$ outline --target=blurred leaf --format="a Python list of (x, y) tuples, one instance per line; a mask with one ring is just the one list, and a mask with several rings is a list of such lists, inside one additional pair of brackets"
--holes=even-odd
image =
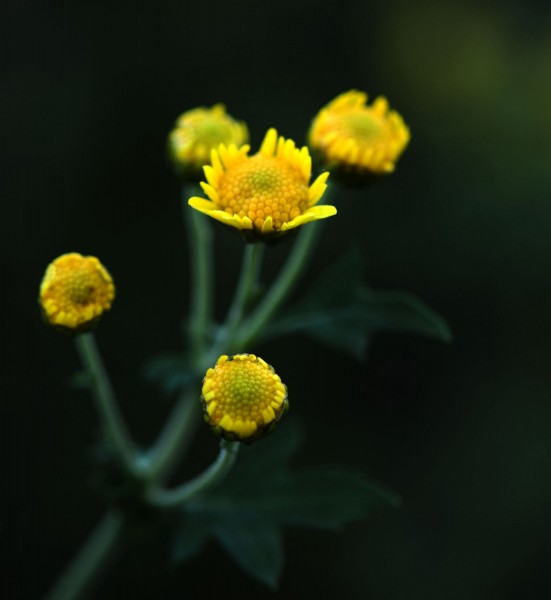
[(362, 281), (362, 265), (360, 252), (356, 248), (352, 248), (327, 269), (301, 300), (268, 328), (264, 337), (273, 337), (294, 333), (305, 333), (327, 344), (361, 359), (365, 356), (370, 334), (383, 330), (415, 333), (448, 342), (453, 338), (444, 319), (413, 294), (402, 292), (381, 292), (369, 289)]
[(410, 332), (434, 338), (447, 343), (451, 342), (453, 338), (452, 334), (445, 320), (420, 299), (411, 293), (395, 291), (381, 291), (367, 290), (366, 307), (366, 316), (371, 332), (380, 330)]
[[(173, 555), (176, 560), (185, 560), (200, 549), (208, 536), (215, 537), (244, 569), (260, 581), (272, 588), (276, 587), (283, 564), (283, 554), (280, 529), (285, 526), (300, 526), (321, 529), (334, 529), (369, 516), (373, 510), (387, 505), (398, 506), (401, 500), (390, 490), (371, 480), (357, 468), (330, 466), (290, 469), (287, 464), (300, 447), (301, 435), (298, 427), (292, 426), (252, 448), (244, 448), (235, 469), (218, 488), (190, 502), (182, 513), (182, 522), (177, 530)], [(188, 540), (179, 539), (188, 535)]]
[(229, 486), (243, 489), (252, 482), (264, 477), (267, 471), (284, 471), (289, 462), (298, 452), (302, 445), (304, 436), (302, 429), (292, 417), (286, 419), (285, 427), (277, 429), (277, 433), (267, 437), (260, 443), (250, 446), (242, 446), (237, 463), (222, 485), (222, 490)]
[(183, 562), (192, 558), (202, 551), (210, 535), (211, 524), (208, 519), (196, 518), (183, 510), (178, 521), (177, 528), (171, 550), (171, 562), (176, 563)]
[(394, 493), (369, 479), (360, 470), (339, 466), (305, 468), (295, 471), (283, 470), (274, 475), (268, 472), (263, 479), (256, 479), (243, 489), (228, 485), (218, 488), (218, 493), (202, 500), (194, 509), (214, 514), (232, 513), (234, 515), (249, 514), (262, 515), (265, 520), (282, 525), (298, 525), (322, 529), (335, 529), (353, 521), (365, 518), (375, 509), (387, 505), (399, 506), (400, 500)]
[(213, 526), (213, 533), (222, 545), (243, 569), (260, 581), (272, 589), (276, 588), (283, 568), (284, 560), (284, 553), (280, 530), (276, 525), (268, 520), (263, 520), (256, 514), (244, 514), (242, 515), (233, 515), (229, 518), (222, 519)]
[(178, 354), (176, 355), (161, 355), (148, 360), (144, 367), (144, 374), (147, 380), (161, 385), (162, 389), (167, 393), (171, 393), (180, 390), (196, 379), (197, 375), (189, 365), (189, 362), (186, 356)]
[(275, 322), (267, 331), (266, 338), (297, 333), (303, 333), (339, 350), (350, 354), (360, 360), (364, 357), (367, 349), (369, 331), (362, 323), (363, 313), (361, 307), (348, 306), (341, 309), (330, 309), (316, 311), (294, 312)]

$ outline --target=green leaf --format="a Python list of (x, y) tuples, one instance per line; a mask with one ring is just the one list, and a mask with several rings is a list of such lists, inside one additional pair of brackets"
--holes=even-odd
[(276, 589), (283, 568), (284, 560), (283, 545), (279, 528), (272, 522), (262, 519), (257, 513), (234, 515), (230, 518), (221, 519), (213, 526), (213, 533), (221, 544), (243, 569), (255, 578), (272, 589)]
[(237, 464), (226, 480), (214, 490), (191, 501), (182, 513), (182, 522), (177, 530), (173, 556), (178, 560), (186, 560), (201, 548), (208, 536), (215, 537), (243, 569), (272, 589), (277, 586), (283, 565), (281, 531), (284, 526), (301, 526), (327, 530), (341, 527), (349, 523), (366, 518), (376, 509), (386, 506), (398, 506), (401, 500), (392, 491), (368, 478), (360, 469), (338, 466), (329, 466), (292, 469), (287, 465), (299, 448), (302, 437), (300, 428), (291, 421), (274, 435), (251, 447), (243, 447)]
[(184, 388), (196, 379), (197, 375), (189, 365), (189, 362), (186, 356), (178, 354), (176, 355), (160, 355), (149, 360), (144, 367), (144, 374), (147, 380), (160, 384), (163, 390), (168, 394)]
[(295, 333), (303, 333), (337, 349), (351, 354), (360, 360), (364, 357), (371, 334), (381, 331), (396, 331), (420, 334), (446, 342), (452, 341), (451, 333), (444, 319), (413, 294), (402, 292), (372, 290), (363, 283), (361, 255), (357, 249), (352, 248), (324, 272), (318, 280), (297, 304), (267, 329), (265, 338)]
[(171, 550), (171, 554), (170, 558), (172, 563), (179, 563), (190, 559), (202, 551), (211, 533), (211, 524), (208, 518), (197, 518), (185, 511), (182, 511), (178, 521)]
[(272, 522), (282, 525), (298, 525), (322, 529), (336, 529), (356, 520), (364, 519), (374, 510), (387, 505), (397, 506), (401, 503), (398, 496), (381, 485), (369, 479), (359, 470), (347, 467), (332, 466), (310, 468), (293, 471), (287, 471), (250, 482), (246, 489), (237, 489), (233, 486), (229, 486), (208, 498), (203, 499), (197, 509), (213, 514), (222, 514), (226, 513), (262, 515), (265, 521)]
[(447, 343), (451, 342), (453, 338), (452, 334), (445, 320), (418, 297), (410, 293), (397, 291), (384, 291), (366, 290), (366, 317), (369, 329), (373, 331), (394, 331), (415, 333), (440, 340)]
[(264, 478), (267, 471), (272, 473), (284, 470), (292, 458), (298, 451), (302, 445), (304, 437), (303, 430), (292, 416), (286, 418), (285, 427), (278, 428), (276, 433), (267, 437), (260, 442), (250, 446), (242, 445), (239, 458), (234, 468), (219, 489), (226, 489), (226, 487), (246, 489), (251, 483)]
[(367, 349), (369, 332), (363, 322), (364, 316), (362, 307), (350, 305), (342, 308), (337, 308), (322, 310), (316, 310), (292, 313), (274, 323), (267, 331), (266, 338), (297, 333), (306, 334), (318, 340), (343, 352), (349, 353), (359, 360), (363, 358)]

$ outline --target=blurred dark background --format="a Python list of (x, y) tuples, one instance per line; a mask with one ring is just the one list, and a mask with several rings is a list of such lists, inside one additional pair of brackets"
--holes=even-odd
[[(246, 598), (303, 598), (306, 594), (359, 600), (549, 598), (551, 535), (551, 281), (549, 232), (551, 228), (551, 12), (546, 2), (512, 0), (499, 2), (314, 0), (214, 3), (123, 1), (21, 1), (3, 5), (1, 46), (3, 89), (1, 100), (3, 232), (1, 238), (3, 363), (0, 542), (3, 597), (13, 600), (40, 598), (101, 516), (104, 504), (89, 488), (89, 448), (97, 433), (97, 422), (89, 396), (66, 385), (79, 364), (70, 340), (42, 326), (36, 303), (38, 285), (48, 261), (70, 250), (99, 256), (117, 280), (118, 299), (97, 334), (132, 429), (140, 443), (150, 443), (174, 400), (142, 380), (142, 366), (152, 354), (180, 349), (179, 324), (188, 304), (188, 257), (177, 182), (165, 158), (165, 136), (181, 111), (222, 101), (233, 115), (248, 122), (254, 150), (269, 126), (301, 142), (315, 112), (338, 93), (353, 88), (386, 95), (412, 129), (412, 140), (394, 175), (363, 192), (344, 192), (301, 290), (356, 238), (365, 254), (367, 281), (376, 288), (412, 290), (447, 318), (455, 337), (452, 346), (408, 335), (379, 335), (362, 364), (304, 339), (273, 343), (257, 350), (276, 367), (291, 391), (293, 415), (305, 427), (307, 442), (296, 464), (356, 463), (403, 496), (403, 508), (386, 510), (338, 534), (291, 530), (286, 534), (287, 563), (280, 589), (273, 594), (243, 574), (217, 546), (184, 567), (167, 569), (164, 539), (149, 539), (122, 557), (98, 592), (100, 598), (205, 598), (218, 594)], [(218, 228), (219, 312), (225, 307), (240, 260), (241, 240)], [(205, 430), (188, 465), (196, 471), (213, 459), (217, 445)], [(274, 270), (286, 252), (284, 243), (272, 251), (266, 268)]]

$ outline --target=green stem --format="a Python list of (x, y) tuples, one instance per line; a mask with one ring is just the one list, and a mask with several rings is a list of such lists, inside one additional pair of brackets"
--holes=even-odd
[(242, 325), (242, 329), (238, 336), (237, 342), (240, 347), (247, 347), (259, 334), (289, 294), (298, 278), (303, 271), (321, 231), (321, 223), (311, 223), (303, 228), (284, 267), (270, 288), (265, 294), (263, 300), (249, 318)]
[[(220, 339), (218, 339), (212, 352), (217, 355), (221, 350), (228, 351), (227, 346), (231, 344), (237, 329), (241, 322), (247, 305), (250, 299), (257, 281), (264, 250), (264, 245), (260, 243), (250, 243), (245, 246), (241, 271), (235, 294), (224, 325)], [(222, 348), (223, 344), (227, 348)]]
[(219, 454), (217, 458), (211, 466), (195, 478), (184, 484), (176, 488), (167, 490), (159, 488), (151, 488), (147, 496), (150, 503), (158, 508), (167, 509), (175, 508), (190, 500), (197, 495), (213, 487), (222, 481), (230, 471), (236, 460), (239, 449), (239, 443), (222, 441)]
[(149, 479), (160, 479), (169, 473), (175, 462), (185, 451), (192, 441), (193, 434), (199, 422), (200, 410), (197, 389), (182, 394), (170, 417), (166, 423), (154, 446), (144, 458), (144, 467), (147, 471)]
[[(213, 304), (212, 297), (214, 288), (213, 279), (213, 267), (212, 232), (207, 219), (197, 211), (188, 207), (187, 200), (197, 192), (196, 185), (184, 185), (182, 189), (183, 201), (183, 216), (188, 229), (188, 233), (191, 279), (191, 301), (189, 321), (190, 344), (194, 366), (199, 374), (204, 370), (207, 336), (211, 328)], [(182, 393), (154, 446), (143, 460), (143, 467), (147, 472), (149, 479), (161, 478), (169, 472), (175, 461), (186, 449), (196, 428), (199, 413), (196, 401), (196, 394)]]
[(90, 590), (93, 583), (98, 577), (111, 558), (118, 544), (121, 540), (125, 522), (123, 516), (117, 512), (108, 512), (99, 523), (89, 538), (46, 597), (46, 600), (75, 600), (81, 597)]
[[(149, 480), (159, 480), (169, 472), (173, 464), (183, 453), (190, 442), (193, 433), (199, 421), (199, 406), (197, 400), (196, 390), (183, 394), (168, 420), (154, 447), (143, 459), (142, 468), (147, 471)], [(247, 303), (254, 288), (257, 278), (264, 247), (260, 244), (248, 244), (245, 248), (241, 272), (236, 291), (225, 325), (208, 358), (202, 353), (197, 354), (196, 363), (198, 371), (202, 373), (217, 358), (217, 354), (226, 349), (226, 345), (231, 339), (242, 318)]]
[(189, 332), (192, 351), (196, 362), (200, 361), (205, 351), (207, 335), (211, 328), (213, 283), (212, 266), (213, 259), (212, 252), (212, 232), (206, 217), (197, 211), (188, 207), (187, 198), (193, 193), (194, 189), (184, 185), (183, 193), (186, 200), (184, 204), (184, 219), (188, 227), (188, 235), (190, 252), (191, 284), (192, 295), (189, 322)]
[(130, 473), (135, 473), (137, 468), (136, 462), (137, 452), (121, 413), (112, 387), (95, 340), (94, 334), (89, 332), (78, 335), (75, 339), (77, 349), (83, 365), (88, 372), (92, 380), (93, 392), (97, 408), (105, 430), (113, 442), (120, 462), (125, 470)]

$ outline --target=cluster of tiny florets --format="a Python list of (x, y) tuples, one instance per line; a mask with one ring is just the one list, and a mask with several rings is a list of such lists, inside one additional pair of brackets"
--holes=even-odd
[(200, 176), (202, 166), (209, 162), (211, 150), (218, 147), (220, 143), (241, 145), (247, 142), (248, 132), (245, 124), (236, 120), (226, 113), (225, 106), (221, 104), (217, 104), (210, 108), (200, 107), (184, 112), (178, 119), (175, 127), (169, 134), (169, 148), (174, 162), (181, 174), (190, 177), (194, 175)]
[(298, 170), (284, 164), (274, 158), (257, 155), (228, 173), (220, 180), (220, 205), (226, 212), (249, 218), (256, 227), (260, 229), (268, 216), (272, 217), (275, 229), (280, 229), (283, 223), (290, 221), (304, 212), (308, 206), (308, 185)]
[(383, 97), (376, 98), (371, 105), (367, 104), (367, 94), (353, 90), (338, 96), (319, 112), (314, 119), (309, 134), (309, 145), (328, 168), (337, 172), (341, 169), (355, 170), (359, 173), (380, 175), (394, 171), (398, 159), (409, 142), (410, 136), (409, 129), (399, 114), (390, 108), (387, 100)]
[(280, 418), (287, 408), (287, 389), (272, 367), (260, 358), (249, 354), (241, 354), (233, 356), (221, 356), (215, 366), (207, 371), (203, 384), (202, 395), (206, 421), (224, 437), (228, 439), (238, 439), (242, 441), (250, 441), (259, 437), (269, 429)]
[(318, 204), (327, 187), (328, 172), (321, 173), (310, 185), (312, 161), (307, 147), (297, 148), (293, 141), (278, 135), (276, 129), (268, 129), (257, 155), (249, 156), (249, 146), (221, 145), (211, 153), (211, 164), (203, 167), (207, 182), (201, 182), (201, 186), (208, 198), (193, 197), (187, 202), (194, 208), (225, 224), (243, 232), (248, 239), (274, 239), (309, 222), (333, 216), (337, 212), (335, 206)]
[(89, 328), (105, 311), (110, 309), (115, 295), (115, 288), (112, 278), (97, 258), (90, 256), (86, 257), (76, 253), (70, 253), (61, 256), (56, 259), (48, 266), (41, 284), (39, 299), (45, 319), (52, 325), (71, 331), (78, 332)]

